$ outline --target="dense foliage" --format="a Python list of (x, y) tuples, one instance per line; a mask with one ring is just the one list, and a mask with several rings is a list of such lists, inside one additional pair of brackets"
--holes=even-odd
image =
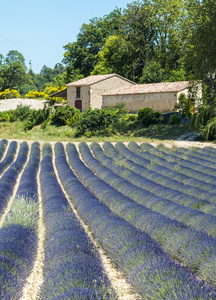
[(57, 107), (55, 112), (52, 118), (52, 122), (58, 125), (67, 125), (71, 126), (78, 122), (81, 116), (81, 112), (77, 109), (71, 106), (67, 105), (65, 106)]
[(157, 123), (162, 121), (162, 114), (159, 112), (154, 111), (152, 108), (146, 107), (147, 108), (143, 108), (138, 111), (138, 121), (142, 123), (144, 126)]
[[(78, 137), (83, 136), (87, 137), (100, 136), (112, 136), (116, 135), (121, 136), (153, 136), (164, 133), (166, 134), (167, 130), (171, 131), (172, 127), (169, 123), (169, 117), (153, 110), (151, 108), (141, 109), (138, 114), (129, 114), (127, 109), (124, 105), (124, 103), (119, 103), (116, 108), (102, 109), (94, 109), (89, 108), (86, 112), (82, 113), (75, 108), (67, 105), (53, 107), (49, 105), (45, 105), (43, 109), (36, 110), (29, 107), (20, 105), (14, 110), (0, 112), (0, 122), (3, 122), (2, 126), (15, 126), (11, 124), (10, 125), (6, 122), (18, 122), (20, 129), (29, 132), (33, 127), (38, 126), (37, 128), (48, 131), (52, 128), (55, 134), (59, 135), (58, 130), (62, 129), (58, 127), (67, 126), (65, 129), (67, 130), (70, 137)], [(183, 125), (180, 123), (179, 131)], [(184, 130), (188, 131), (188, 127), (183, 129)], [(178, 123), (180, 122), (180, 118), (178, 118)], [(182, 134), (181, 132), (174, 134)]]
[(82, 114), (80, 119), (76, 126), (77, 131), (76, 134), (77, 136), (92, 134), (96, 131), (98, 131), (103, 130), (108, 128), (113, 124), (117, 122), (118, 118), (116, 112), (112, 110), (104, 109), (96, 109), (92, 110), (90, 107), (87, 111)]

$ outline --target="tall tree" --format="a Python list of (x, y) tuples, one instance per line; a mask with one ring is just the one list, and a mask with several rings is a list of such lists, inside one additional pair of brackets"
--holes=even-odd
[(20, 52), (13, 50), (12, 50), (7, 53), (5, 60), (1, 55), (1, 75), (2, 73), (1, 80), (1, 85), (0, 90), (3, 91), (6, 89), (17, 89), (20, 85), (24, 84), (27, 80), (26, 72), (27, 70), (25, 63), (25, 60), (23, 56)]
[(154, 48), (155, 32), (152, 15), (152, 4), (150, 0), (145, 0), (140, 2), (136, 1), (132, 3), (127, 5), (127, 7), (124, 11), (124, 17), (123, 30), (126, 40), (132, 44), (133, 50), (130, 56), (134, 59), (132, 63), (130, 58), (129, 62), (128, 67), (133, 69), (133, 80), (137, 82), (142, 74), (143, 69), (154, 56)]
[(182, 31), (181, 29), (185, 15), (185, 5), (184, 0), (153, 0), (152, 4), (152, 8), (154, 24), (154, 28), (156, 32), (155, 37), (155, 50), (158, 60), (163, 68), (170, 64), (170, 67), (174, 67), (181, 55)]
[(193, 20), (193, 26), (191, 26), (190, 47), (188, 48), (187, 61), (194, 78), (197, 79), (202, 79), (206, 83), (208, 92), (208, 100), (209, 104), (215, 104), (216, 96), (216, 88), (215, 84), (216, 76), (216, 32), (216, 4), (215, 0), (205, 0), (201, 1), (197, 0), (189, 0), (189, 15)]
[(79, 70), (80, 74), (82, 74), (87, 77), (93, 69), (97, 62), (97, 55), (100, 50), (104, 44), (107, 37), (113, 35), (116, 31), (120, 31), (122, 27), (121, 25), (122, 19), (122, 14), (121, 10), (117, 8), (107, 15), (102, 18), (95, 18), (91, 19), (89, 24), (83, 24), (77, 37), (77, 41), (72, 43), (68, 43), (64, 48), (66, 50), (63, 61), (66, 65), (68, 74), (73, 70)]
[(122, 36), (118, 35), (114, 35), (109, 37), (108, 37), (106, 41), (104, 46), (98, 54), (98, 62), (95, 67), (91, 74), (91, 75), (102, 74), (117, 73), (133, 80), (134, 78), (133, 57), (134, 49), (131, 43), (125, 40)]

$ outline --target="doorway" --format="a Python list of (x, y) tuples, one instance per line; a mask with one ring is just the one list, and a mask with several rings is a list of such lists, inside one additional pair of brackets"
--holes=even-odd
[(82, 100), (75, 100), (75, 108), (79, 109), (82, 113)]

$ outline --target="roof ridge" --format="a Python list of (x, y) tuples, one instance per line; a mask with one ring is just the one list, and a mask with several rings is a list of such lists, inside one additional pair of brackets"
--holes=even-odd
[(89, 76), (73, 82), (66, 84), (66, 87), (75, 86), (85, 86), (92, 85), (101, 81), (107, 79), (111, 77), (116, 76), (123, 79), (123, 80), (128, 81), (135, 84), (134, 82), (118, 74), (114, 73), (109, 73), (111, 74), (92, 75)]
[(154, 93), (173, 92), (178, 92), (182, 90), (187, 88), (189, 81), (180, 81), (176, 82), (166, 82), (154, 83), (140, 84), (127, 86), (115, 89), (109, 92), (102, 94), (105, 95), (116, 95), (125, 94), (148, 93)]

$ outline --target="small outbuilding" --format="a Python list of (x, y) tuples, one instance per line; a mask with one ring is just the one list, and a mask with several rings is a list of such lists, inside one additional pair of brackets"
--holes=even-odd
[(188, 94), (188, 89), (189, 81), (183, 81), (179, 82), (169, 82), (161, 83), (143, 84), (131, 85), (109, 91), (103, 94), (102, 103), (103, 108), (114, 106), (119, 103), (124, 102), (126, 106), (130, 112), (135, 113), (140, 109), (144, 107), (148, 107), (152, 108), (156, 111), (164, 113), (169, 112), (173, 110), (174, 106), (178, 101), (178, 98), (181, 93)]
[(123, 87), (127, 87), (136, 85), (137, 84), (117, 74), (106, 74), (104, 75), (96, 75), (90, 76), (74, 82), (70, 83), (66, 85), (67, 89), (67, 104), (75, 107), (79, 109), (83, 112), (87, 110), (88, 106), (94, 109), (97, 108), (102, 109), (102, 95), (115, 89)]

